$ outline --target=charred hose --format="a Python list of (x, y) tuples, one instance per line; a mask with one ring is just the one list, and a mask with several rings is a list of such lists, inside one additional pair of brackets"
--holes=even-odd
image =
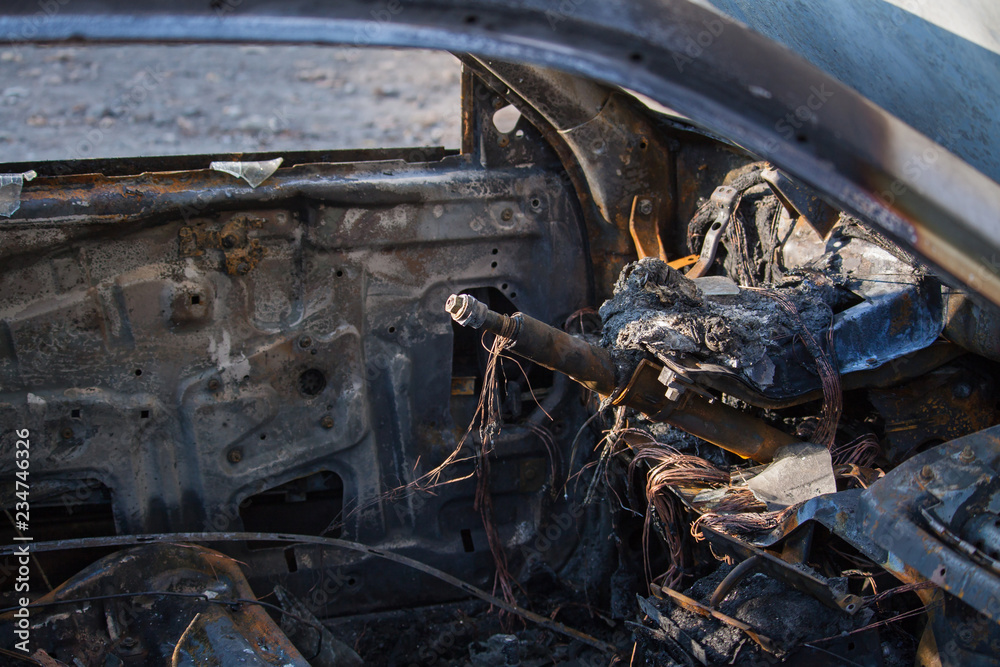
[(563, 373), (585, 387), (602, 395), (613, 397), (613, 404), (629, 406), (655, 419), (672, 425), (742, 457), (768, 463), (779, 448), (797, 442), (795, 438), (719, 401), (707, 398), (695, 391), (677, 390), (676, 385), (664, 384), (663, 367), (649, 361), (643, 361), (623, 387), (617, 382), (615, 366), (608, 351), (521, 313), (508, 316), (493, 311), (470, 295), (457, 294), (449, 297), (445, 307), (457, 324), (491, 332), (510, 341), (507, 350), (549, 369)]
[(458, 324), (476, 329), (483, 329), (512, 341), (507, 349), (546, 368), (564, 373), (583, 386), (600, 394), (609, 395), (615, 390), (615, 366), (606, 351), (521, 313), (508, 316), (489, 310), (487, 306), (470, 295), (459, 294), (450, 296), (446, 304), (446, 309)]

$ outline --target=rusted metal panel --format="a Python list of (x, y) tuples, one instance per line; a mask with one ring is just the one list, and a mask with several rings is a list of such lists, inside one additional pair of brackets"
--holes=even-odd
[(1000, 427), (993, 427), (974, 434), (948, 442), (912, 457), (898, 466), (860, 496), (859, 515), (863, 528), (873, 541), (888, 551), (890, 568), (898, 572), (910, 568), (993, 620), (1000, 623), (1000, 568), (990, 552), (996, 553), (997, 545), (981, 542), (973, 544), (962, 537), (974, 527), (967, 524), (979, 512), (995, 519), (1000, 511), (1000, 497), (996, 488), (997, 468), (1000, 463)]
[[(308, 667), (309, 663), (285, 636), (265, 610), (260, 607), (237, 561), (199, 545), (158, 543), (139, 546), (101, 558), (51, 592), (37, 599), (30, 619), (33, 645), (47, 648), (50, 656), (65, 663), (151, 665), (287, 665), (291, 667)], [(9, 613), (1, 622), (11, 623)]]
[[(1000, 185), (829, 75), (774, 42), (691, 0), (648, 0), (638, 3), (585, 3), (551, 21), (551, 7), (539, 0), (533, 2), (411, 3), (389, 30), (379, 30), (364, 38), (363, 43), (437, 48), (542, 64), (593, 79), (608, 81), (645, 94), (758, 154), (828, 196), (831, 201), (874, 222), (965, 285), (1000, 305), (1000, 265), (995, 261), (1000, 235)], [(102, 4), (81, 2), (40, 22), (21, 5), (9, 6), (0, 21), (0, 31), (37, 40), (153, 40), (158, 39), (340, 43), (356, 43), (359, 23), (370, 19), (369, 4), (359, 1), (334, 4), (309, 3), (286, 7), (243, 6), (220, 22), (212, 10), (196, 3), (146, 4), (140, 13), (126, 16), (109, 12)], [(781, 120), (805, 108), (800, 128), (786, 132)]]
[[(76, 480), (93, 480), (112, 490), (113, 527), (119, 533), (155, 530), (232, 529), (272, 511), (270, 501), (313, 498), (318, 527), (369, 541), (411, 541), (431, 560), (463, 554), (456, 571), (482, 584), (493, 570), (469, 484), (450, 485), (448, 493), (391, 500), (385, 495), (446, 456), (467, 424), (448, 407), (466, 396), (452, 394), (453, 361), (461, 354), (476, 362), (477, 345), (461, 351), (441, 303), (452, 289), (478, 290), (556, 323), (587, 304), (590, 283), (583, 254), (584, 232), (573, 197), (556, 160), (524, 155), (518, 161), (485, 169), (470, 156), (450, 156), (431, 162), (377, 159), (347, 163), (313, 163), (307, 158), (279, 170), (256, 188), (208, 169), (104, 176), (98, 173), (60, 176), (43, 168), (43, 187), (26, 194), (21, 209), (6, 224), (0, 295), (0, 420), (24, 424), (40, 437), (33, 474), (50, 481), (58, 500)], [(495, 465), (494, 489), (524, 504), (523, 514), (545, 518), (544, 477), (524, 487), (519, 463), (545, 454), (527, 389), (513, 405), (529, 423), (512, 425), (503, 435), (503, 462)], [(281, 549), (235, 549), (241, 560), (254, 563), (255, 586), (282, 571), (293, 594), (307, 592), (316, 573), (329, 567), (329, 557), (303, 550), (298, 571), (291, 574)], [(321, 614), (401, 604), (399, 587), (382, 578), (323, 601)], [(583, 420), (581, 407), (564, 385), (536, 383), (550, 411), (564, 405), (571, 424)], [(536, 534), (507, 514), (501, 530), (527, 543)], [(544, 557), (566, 558), (576, 537), (569, 534)], [(401, 595), (415, 603), (442, 593), (411, 586)], [(543, 265), (564, 278), (560, 281), (537, 281), (534, 272)], [(461, 529), (469, 530), (474, 551), (465, 551)], [(340, 559), (335, 567), (353, 567), (353, 561)]]

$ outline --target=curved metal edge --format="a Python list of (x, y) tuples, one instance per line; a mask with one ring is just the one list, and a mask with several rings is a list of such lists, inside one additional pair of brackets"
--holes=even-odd
[(689, 0), (639, 0), (635, 2), (573, 3), (570, 9), (539, 0), (452, 2), (386, 0), (384, 4), (352, 0), (328, 4), (304, 1), (279, 8), (240, 0), (221, 0), (214, 11), (192, 0), (146, 2), (140, 14), (128, 15), (97, 0), (77, 0), (48, 14), (23, 5), (0, 18), (0, 32), (10, 43), (77, 40), (106, 41), (199, 41), (346, 44), (435, 48), (538, 64), (619, 85), (649, 96), (767, 159), (827, 195), (835, 203), (877, 225), (967, 287), (1000, 305), (1000, 185), (793, 53), (745, 27)]

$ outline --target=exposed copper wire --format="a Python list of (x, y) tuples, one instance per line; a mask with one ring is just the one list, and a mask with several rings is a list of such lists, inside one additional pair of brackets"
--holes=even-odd
[(728, 514), (714, 513), (705, 513), (692, 523), (691, 534), (698, 542), (705, 539), (702, 527), (708, 527), (723, 532), (736, 535), (745, 535), (772, 530), (781, 524), (793, 507), (782, 510), (769, 512), (748, 512)]
[(874, 434), (868, 433), (841, 445), (835, 445), (830, 449), (834, 465), (845, 464), (854, 464), (866, 468), (871, 467), (882, 451), (878, 440)]
[[(706, 460), (696, 456), (681, 453), (674, 448), (657, 441), (643, 431), (628, 429), (624, 435), (634, 454), (629, 469), (630, 476), (642, 462), (650, 466), (646, 476), (645, 496), (647, 504), (643, 528), (643, 552), (647, 581), (671, 587), (679, 583), (682, 572), (683, 543), (681, 526), (682, 512), (678, 501), (671, 489), (678, 486), (700, 486), (712, 488), (729, 484), (730, 478), (728, 473), (717, 468)], [(651, 527), (654, 511), (663, 528), (662, 534), (667, 550), (668, 570), (654, 579), (650, 564), (650, 542)]]
[(749, 512), (765, 512), (767, 509), (766, 503), (757, 499), (749, 488), (743, 487), (732, 487), (726, 491), (722, 499), (712, 505), (712, 512), (719, 514), (727, 514)]
[(944, 603), (937, 601), (899, 614), (891, 618), (871, 623), (855, 630), (849, 632), (822, 638), (803, 643), (802, 645), (807, 646), (817, 643), (839, 639), (893, 623), (897, 622), (920, 615), (935, 607), (939, 606)]
[(903, 593), (927, 589), (935, 587), (934, 583), (930, 581), (921, 581), (895, 587), (874, 595), (865, 598), (864, 602), (865, 606), (874, 606), (885, 599), (892, 596)]
[(563, 329), (568, 332), (569, 332), (574, 321), (578, 321), (581, 335), (585, 333), (584, 324), (584, 317), (588, 315), (594, 316), (598, 316), (598, 311), (591, 307), (586, 307), (573, 312), (564, 322)]
[(510, 337), (496, 336), (491, 347), (484, 376), (483, 387), (477, 411), (480, 417), (479, 424), (480, 445), (477, 451), (477, 484), (474, 505), (481, 515), (491, 553), (495, 564), (494, 591), (499, 587), (503, 599), (511, 604), (515, 602), (512, 584), (513, 578), (509, 571), (507, 557), (496, 526), (490, 483), (490, 456), (501, 425), (499, 386), (497, 370), (502, 352), (512, 343)]
[(816, 362), (817, 371), (821, 381), (823, 398), (819, 425), (812, 437), (812, 441), (829, 448), (833, 445), (843, 406), (840, 376), (831, 359), (833, 352), (832, 326), (827, 330), (826, 339), (830, 354), (824, 351), (812, 333), (805, 325), (797, 308), (791, 300), (777, 291), (750, 287), (756, 292), (777, 302), (782, 309), (791, 316), (797, 327), (796, 333)]

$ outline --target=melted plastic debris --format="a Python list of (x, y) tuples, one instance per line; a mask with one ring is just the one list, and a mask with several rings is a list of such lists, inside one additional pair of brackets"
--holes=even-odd
[(279, 157), (268, 161), (245, 162), (235, 161), (213, 161), (210, 165), (210, 169), (227, 173), (244, 180), (253, 188), (257, 187), (271, 176), (282, 165), (283, 159)]
[(0, 216), (8, 217), (14, 214), (20, 207), (20, 197), (23, 183), (34, 179), (38, 175), (33, 169), (24, 173), (12, 174), (0, 174)]
[[(760, 388), (774, 383), (774, 359), (782, 356), (782, 342), (788, 340), (797, 330), (796, 323), (770, 299), (754, 291), (737, 289), (735, 295), (725, 279), (706, 282), (707, 292), (701, 289), (701, 282), (690, 280), (658, 259), (647, 258), (626, 266), (616, 284), (613, 297), (601, 306), (600, 315), (604, 323), (603, 346), (610, 348), (619, 365), (627, 364), (622, 355), (645, 353), (667, 356), (677, 352), (695, 354), (709, 362), (735, 370)], [(823, 331), (829, 324), (829, 307), (818, 298), (795, 292), (796, 303), (805, 326), (813, 331)]]
[(725, 276), (703, 276), (705, 277), (695, 278), (694, 281), (704, 296), (734, 296), (739, 294), (741, 290), (735, 281)]
[(837, 492), (836, 481), (830, 451), (825, 447), (810, 443), (799, 443), (782, 448), (765, 470), (748, 481), (747, 485), (757, 499), (765, 503), (770, 511), (778, 510), (807, 501), (819, 495)]

